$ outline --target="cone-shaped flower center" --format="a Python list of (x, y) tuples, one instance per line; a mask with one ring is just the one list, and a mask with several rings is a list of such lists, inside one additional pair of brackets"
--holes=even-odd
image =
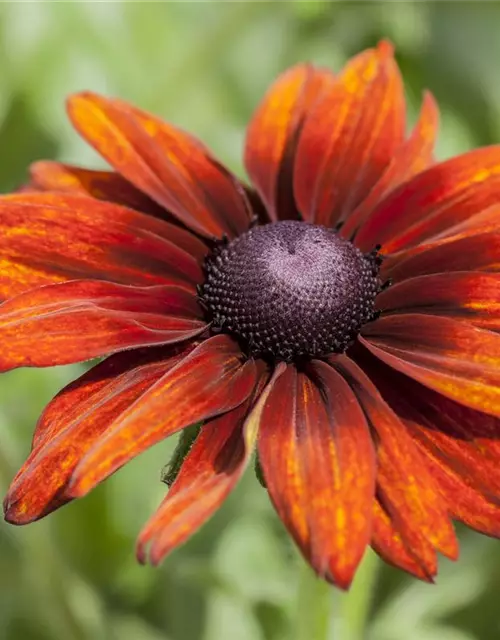
[(206, 261), (206, 279), (200, 290), (200, 299), (206, 308), (214, 330), (221, 330), (232, 334), (254, 355), (289, 361), (298, 358), (323, 356), (333, 352), (343, 352), (356, 336), (363, 324), (374, 318), (374, 301), (379, 289), (377, 258), (372, 254), (364, 255), (348, 241), (341, 238), (333, 231), (325, 227), (296, 221), (283, 221), (254, 228), (228, 244), (218, 246)]

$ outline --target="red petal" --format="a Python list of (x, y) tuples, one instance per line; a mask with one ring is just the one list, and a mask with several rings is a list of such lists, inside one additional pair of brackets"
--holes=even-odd
[(85, 92), (71, 97), (68, 102), (68, 113), (76, 129), (111, 165), (131, 183), (169, 211), (190, 228), (207, 237), (221, 237), (224, 233), (233, 236), (246, 230), (249, 224), (249, 212), (242, 188), (234, 177), (215, 160), (201, 142), (155, 117), (118, 100), (108, 99), (89, 92)]
[(433, 97), (429, 92), (425, 92), (419, 118), (409, 138), (398, 148), (386, 170), (367, 196), (347, 219), (340, 232), (342, 236), (349, 238), (364, 221), (381, 199), (391, 191), (428, 167), (433, 162), (433, 154), (439, 121), (439, 114), (438, 107)]
[(386, 403), (370, 380), (356, 364), (345, 356), (337, 356), (330, 361), (349, 382), (359, 401), (372, 429), (377, 435), (377, 492), (382, 505), (387, 511), (406, 546), (418, 560), (428, 576), (435, 574), (435, 549), (452, 558), (457, 558), (458, 548), (452, 525), (447, 516), (446, 505), (441, 498), (431, 474), (425, 465), (425, 461), (401, 422), (396, 415)]
[(386, 510), (377, 499), (375, 499), (373, 517), (373, 532), (371, 545), (380, 557), (386, 562), (406, 571), (423, 580), (431, 582), (433, 577), (437, 571), (437, 564), (432, 557), (427, 566), (414, 555), (411, 548), (405, 541)]
[(114, 355), (99, 364), (61, 391), (46, 408), (38, 423), (34, 438), (32, 452), (12, 483), (4, 503), (6, 516), (10, 523), (25, 524), (46, 515), (69, 500), (64, 491), (74, 469), (80, 460), (102, 436), (117, 417), (137, 400), (193, 347), (189, 346), (182, 351), (174, 350), (149, 349), (143, 353), (135, 352)]
[(422, 313), (443, 316), (450, 316), (456, 319), (464, 319), (477, 326), (492, 330), (500, 330), (500, 274), (491, 274), (476, 272), (450, 272), (412, 278), (392, 286), (377, 297), (377, 308), (383, 311), (384, 315), (398, 313)]
[(317, 382), (291, 365), (276, 382), (263, 409), (259, 443), (260, 460), (271, 498), (281, 518), (316, 572), (344, 588), (348, 587), (371, 536), (371, 508), (374, 493), (375, 471), (373, 447), (364, 416), (354, 396), (341, 376), (323, 363), (316, 362), (312, 373)]
[(500, 146), (492, 146), (473, 151), (431, 167), (394, 191), (375, 208), (356, 236), (356, 245), (363, 251), (369, 250), (377, 243), (382, 244), (384, 253), (390, 253), (416, 245), (436, 235), (497, 203), (500, 198)]
[(382, 274), (384, 278), (389, 277), (393, 281), (399, 281), (423, 275), (457, 271), (484, 271), (495, 272), (500, 271), (500, 233), (484, 233), (468, 237), (451, 237), (425, 245), (421, 245), (413, 251), (404, 252), (390, 256), (384, 260)]
[(0, 343), (4, 345), (0, 357), (0, 372), (22, 366), (51, 366), (81, 361), (134, 347), (141, 347), (181, 341), (202, 333), (206, 328), (199, 305), (193, 295), (177, 287), (160, 286), (141, 288), (96, 281), (69, 281), (32, 290), (11, 299), (0, 306)]
[(368, 361), (363, 353), (363, 365), (369, 367), (370, 375), (384, 397), (398, 415), (422, 453), (451, 516), (489, 535), (500, 536), (500, 476), (498, 464), (500, 457), (500, 420), (496, 418), (465, 407), (391, 369), (376, 359), (367, 355)]
[(493, 415), (500, 415), (500, 336), (492, 332), (483, 330), (449, 318), (419, 314), (407, 314), (384, 317), (365, 326), (362, 331), (367, 340), (361, 338), (361, 342), (378, 358), (395, 369), (465, 406)]
[(279, 367), (254, 408), (251, 407), (261, 393), (268, 377), (267, 373), (262, 371), (252, 399), (248, 400), (233, 411), (211, 421), (203, 427), (197, 439), (185, 459), (178, 476), (168, 494), (157, 511), (140, 534), (137, 546), (138, 559), (144, 563), (148, 554), (147, 547), (151, 544), (149, 554), (151, 562), (156, 565), (173, 549), (190, 537), (220, 506), (239, 480), (247, 465), (255, 444), (257, 434), (258, 420), (262, 406), (277, 376), (281, 374), (283, 368)]
[(253, 116), (248, 128), (245, 149), (245, 165), (249, 175), (267, 207), (268, 213), (272, 220), (298, 217), (293, 196), (293, 169), (297, 139), (305, 118), (312, 105), (324, 89), (335, 83), (334, 75), (329, 71), (316, 68), (308, 64), (300, 64), (288, 70), (279, 77), (268, 91)]
[(256, 378), (256, 367), (252, 360), (242, 364), (242, 354), (237, 344), (228, 337), (220, 335), (206, 340), (146, 392), (141, 399), (118, 417), (111, 426), (106, 436), (94, 445), (75, 470), (69, 492), (72, 497), (81, 497), (131, 459), (154, 444), (185, 427), (232, 410), (245, 401), (254, 390)]
[(0, 300), (41, 285), (79, 278), (101, 279), (135, 285), (158, 284), (178, 284), (194, 291), (195, 285), (203, 280), (202, 270), (194, 257), (186, 252), (196, 248), (191, 235), (165, 222), (132, 210), (80, 196), (50, 193), (30, 194), (24, 193), (0, 198)]
[(397, 66), (392, 55), (392, 46), (383, 41), (377, 48), (368, 50), (352, 59), (337, 80), (310, 109), (298, 142), (294, 176), (294, 190), (299, 209), (306, 220), (331, 227), (343, 219), (365, 198), (389, 164), (398, 146), (403, 142), (405, 122), (403, 85)]

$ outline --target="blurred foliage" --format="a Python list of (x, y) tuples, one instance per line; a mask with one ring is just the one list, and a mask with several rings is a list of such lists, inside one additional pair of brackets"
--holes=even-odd
[[(411, 118), (416, 113), (424, 86), (433, 90), (442, 107), (441, 158), (500, 139), (500, 4), (496, 2), (322, 2), (315, 0), (263, 2), (2, 2), (0, 8), (0, 189), (6, 191), (22, 183), (28, 163), (43, 157), (97, 166), (101, 162), (73, 133), (64, 116), (64, 97), (73, 90), (90, 89), (126, 98), (197, 134), (237, 171), (242, 173), (241, 154), (245, 125), (256, 103), (278, 72), (304, 58), (338, 69), (346, 58), (384, 36), (394, 40), (406, 80)], [(157, 569), (138, 567), (133, 552), (135, 535), (165, 493), (159, 474), (176, 445), (171, 440), (146, 453), (81, 502), (71, 504), (48, 519), (22, 529), (0, 525), (0, 640), (293, 640), (303, 599), (297, 585), (300, 562), (253, 474), (249, 473), (233, 497), (202, 531)], [(491, 640), (500, 637), (500, 615), (497, 602), (500, 585), (500, 543), (461, 530), (462, 558), (455, 565), (444, 560), (436, 586), (424, 585), (386, 566), (379, 572), (366, 633), (349, 629), (342, 617), (356, 610), (351, 596), (332, 591), (332, 638), (339, 640)], [(4, 490), (28, 451), (32, 428), (43, 406), (61, 386), (81, 372), (80, 366), (41, 371), (21, 370), (2, 376), (0, 387), (0, 486)]]

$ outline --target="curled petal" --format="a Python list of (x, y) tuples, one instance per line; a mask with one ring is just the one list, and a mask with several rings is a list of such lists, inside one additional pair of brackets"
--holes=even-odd
[(307, 221), (328, 226), (334, 226), (356, 208), (383, 174), (403, 140), (405, 123), (405, 107), (402, 80), (392, 54), (392, 46), (383, 41), (374, 49), (370, 49), (353, 58), (346, 66), (335, 83), (331, 84), (309, 111), (298, 142), (294, 174), (294, 191), (299, 210)]
[(138, 539), (137, 552), (139, 560), (144, 563), (148, 555), (151, 562), (156, 565), (174, 548), (186, 540), (208, 519), (227, 497), (239, 480), (247, 465), (255, 444), (261, 408), (275, 380), (283, 372), (280, 365), (266, 388), (265, 385), (268, 375), (262, 368), (252, 397), (232, 411), (208, 422), (202, 429), (192, 448), (189, 452), (173, 485), (157, 511), (144, 528)]
[(190, 345), (182, 348), (152, 349), (116, 354), (103, 361), (62, 390), (47, 407), (38, 422), (33, 442), (32, 452), (12, 482), (4, 502), (5, 516), (8, 521), (15, 524), (25, 524), (46, 515), (69, 500), (64, 491), (78, 462), (103, 435), (116, 418), (130, 406), (194, 347)]
[(48, 366), (73, 363), (108, 354), (133, 347), (141, 347), (182, 341), (202, 333), (207, 328), (194, 296), (180, 288), (171, 286), (132, 287), (99, 281), (86, 281), (82, 280), (44, 286), (19, 295), (0, 305), (0, 342), (3, 346), (0, 355), (0, 372), (22, 366)]
[(235, 178), (216, 161), (199, 141), (161, 120), (122, 101), (109, 99), (89, 92), (85, 92), (71, 97), (68, 102), (68, 113), (76, 129), (112, 166), (132, 184), (170, 212), (189, 228), (207, 237), (233, 236), (246, 230), (249, 224), (249, 210), (243, 190)]
[(344, 588), (348, 587), (371, 536), (371, 511), (374, 494), (375, 474), (374, 450), (365, 419), (354, 395), (342, 377), (324, 363), (315, 362), (310, 377), (290, 365), (273, 387), (262, 412), (259, 442), (259, 458), (270, 496), (280, 516), (308, 560), (317, 573)]
[(237, 344), (228, 337), (220, 335), (206, 340), (165, 375), (114, 421), (103, 438), (96, 442), (92, 448), (82, 459), (75, 470), (68, 491), (70, 497), (81, 497), (135, 456), (166, 437), (190, 425), (230, 411), (240, 405), (251, 395), (256, 383), (256, 367), (252, 360), (242, 363), (242, 355)]
[(449, 318), (419, 314), (400, 314), (381, 318), (363, 328), (361, 342), (378, 358), (390, 366), (449, 398), (474, 409), (496, 416), (500, 416), (500, 336), (490, 331), (486, 331)]
[(376, 243), (381, 244), (384, 253), (388, 254), (414, 246), (457, 225), (471, 216), (497, 204), (500, 198), (500, 146), (491, 146), (472, 151), (433, 166), (402, 185), (394, 191), (374, 209), (356, 236), (355, 243), (362, 251), (371, 250)]
[(195, 256), (203, 249), (193, 236), (164, 221), (114, 204), (96, 201), (83, 196), (52, 193), (22, 193), (0, 198), (0, 300), (41, 285), (76, 279), (100, 279), (133, 285), (177, 284), (193, 291), (204, 276)]
[(420, 313), (450, 317), (468, 321), (476, 326), (496, 331), (500, 331), (500, 274), (494, 274), (475, 272), (451, 272), (417, 277), (398, 283), (380, 294), (377, 298), (377, 306), (385, 315), (399, 313)]
[(345, 356), (337, 356), (330, 361), (349, 382), (369, 422), (371, 428), (377, 436), (377, 495), (381, 504), (390, 516), (394, 526), (429, 578), (436, 573), (435, 549), (452, 558), (457, 558), (458, 547), (451, 522), (447, 516), (447, 506), (442, 500), (433, 477), (425, 465), (425, 461), (398, 417), (383, 399), (377, 389), (370, 380), (354, 362)]
[(420, 114), (416, 124), (410, 136), (396, 151), (390, 163), (378, 181), (366, 197), (347, 218), (339, 233), (345, 237), (350, 238), (382, 198), (397, 187), (425, 169), (432, 163), (435, 144), (439, 122), (439, 113), (436, 101), (429, 92), (425, 92)]
[(248, 127), (245, 149), (245, 165), (249, 175), (266, 205), (269, 214), (272, 220), (297, 217), (292, 186), (295, 149), (300, 131), (307, 113), (326, 87), (330, 87), (335, 81), (334, 75), (329, 71), (316, 68), (308, 64), (300, 64), (288, 70), (279, 77), (271, 87), (256, 111)]

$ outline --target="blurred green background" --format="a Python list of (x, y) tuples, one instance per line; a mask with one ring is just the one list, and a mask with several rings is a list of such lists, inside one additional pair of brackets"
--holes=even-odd
[[(27, 164), (42, 157), (98, 166), (101, 162), (72, 132), (64, 116), (64, 96), (85, 88), (128, 99), (199, 135), (229, 166), (242, 173), (241, 153), (245, 124), (268, 84), (285, 67), (304, 58), (339, 69), (346, 58), (384, 36), (394, 40), (406, 80), (411, 118), (415, 116), (423, 87), (431, 88), (442, 106), (442, 131), (437, 154), (443, 158), (475, 146), (500, 141), (500, 4), (496, 2), (288, 2), (2, 2), (0, 6), (0, 189), (5, 192), (23, 183)], [(225, 506), (201, 532), (157, 569), (138, 567), (134, 555), (134, 538), (165, 492), (159, 475), (175, 444), (172, 439), (147, 452), (82, 501), (67, 506), (48, 519), (22, 529), (0, 524), (0, 640), (283, 640), (314, 637), (298, 624), (300, 613), (314, 595), (300, 592), (296, 578), (304, 568), (251, 472)], [(331, 640), (459, 640), (500, 638), (500, 543), (462, 530), (462, 557), (456, 565), (443, 560), (436, 586), (424, 585), (389, 567), (380, 567), (365, 631), (358, 629), (363, 603), (356, 582), (351, 596), (331, 590)], [(68, 381), (83, 371), (80, 366), (41, 371), (23, 370), (3, 376), (0, 383), (0, 486), (3, 492), (28, 451), (33, 426), (44, 404)]]

